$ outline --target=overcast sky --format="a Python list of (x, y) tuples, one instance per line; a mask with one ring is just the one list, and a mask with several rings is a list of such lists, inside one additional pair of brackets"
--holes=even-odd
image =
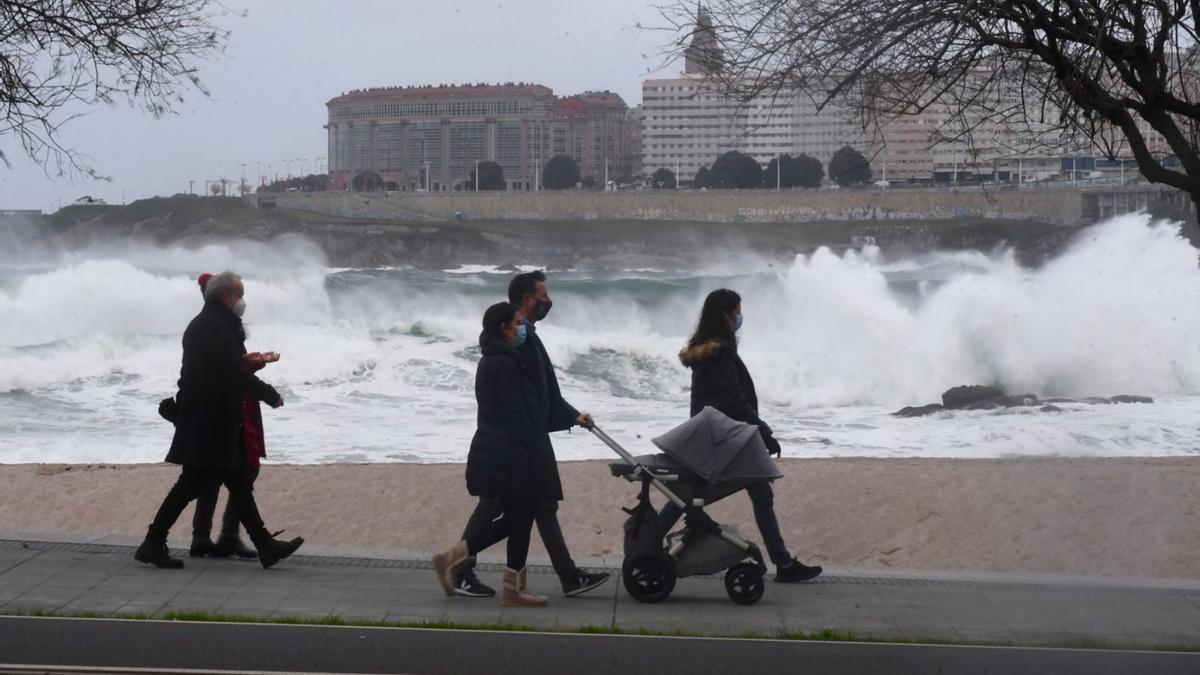
[[(61, 136), (69, 145), (90, 156), (99, 172), (112, 177), (112, 183), (79, 178), (48, 178), (43, 170), (23, 157), (11, 138), (0, 137), (0, 145), (13, 162), (11, 170), (0, 167), (0, 208), (31, 208), (51, 211), (84, 195), (100, 196), (112, 203), (186, 191), (191, 179), (200, 193), (204, 180), (224, 177), (236, 181), (245, 162), (247, 180), (253, 182), (256, 163), (282, 174), (285, 159), (303, 159), (303, 169), (313, 172), (316, 158), (327, 155), (325, 103), (334, 96), (355, 88), (419, 84), (524, 81), (549, 85), (558, 96), (603, 88), (619, 93), (631, 107), (640, 102), (641, 80), (682, 70), (678, 61), (663, 68), (662, 50), (672, 37), (668, 33), (639, 29), (637, 23), (654, 26), (664, 23), (650, 0), (608, 0), (586, 3), (557, 0), (444, 0), (440, 2), (405, 0), (227, 0), (227, 6), (248, 16), (228, 16), (220, 21), (233, 31), (224, 56), (203, 65), (201, 77), (211, 92), (211, 99), (191, 90), (175, 115), (157, 119), (129, 107), (99, 107), (69, 125)], [(302, 163), (293, 161), (292, 173), (300, 173)]]

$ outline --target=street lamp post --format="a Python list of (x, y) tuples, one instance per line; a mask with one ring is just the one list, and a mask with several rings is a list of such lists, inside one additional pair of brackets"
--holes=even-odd
[(475, 160), (474, 184), (474, 188), (477, 193), (479, 190), (479, 170), (480, 160)]

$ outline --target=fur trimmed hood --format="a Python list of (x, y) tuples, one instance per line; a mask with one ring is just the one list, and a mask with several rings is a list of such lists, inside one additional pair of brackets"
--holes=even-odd
[(709, 359), (717, 355), (721, 349), (730, 346), (722, 340), (710, 339), (698, 345), (687, 347), (680, 351), (679, 356), (681, 362), (684, 367), (691, 368), (701, 362)]

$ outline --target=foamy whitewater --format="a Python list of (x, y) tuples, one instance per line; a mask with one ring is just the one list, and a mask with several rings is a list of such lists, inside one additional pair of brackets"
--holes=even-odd
[[(989, 457), (1016, 455), (1149, 456), (1196, 454), (1200, 444), (1200, 273), (1195, 250), (1178, 237), (1177, 228), (1131, 215), (1093, 227), (1058, 258), (1035, 270), (1022, 269), (1008, 254), (937, 253), (891, 262), (872, 249), (839, 256), (824, 249), (782, 267), (744, 255), (713, 253), (713, 265), (705, 270), (552, 271), (549, 284), (555, 310), (538, 329), (556, 364), (566, 397), (634, 451), (650, 452), (650, 438), (687, 418), (689, 374), (676, 359), (708, 290), (735, 288), (744, 296), (743, 356), (757, 382), (764, 418), (773, 424), (788, 456)], [(511, 273), (476, 260), (439, 273), (402, 268), (329, 269), (315, 246), (289, 239), (274, 244), (234, 243), (195, 250), (139, 248), (97, 250), (39, 263), (11, 254), (0, 266), (0, 462), (151, 462), (163, 459), (173, 429), (156, 415), (157, 401), (175, 392), (182, 330), (201, 306), (197, 273), (232, 269), (246, 275), (248, 348), (281, 351), (283, 359), (260, 374), (284, 393), (285, 408), (265, 411), (269, 454), (275, 462), (462, 462), (474, 429), (473, 383), (480, 313), (503, 296)], [(887, 414), (902, 406), (939, 401), (942, 390), (961, 384), (997, 384), (1011, 392), (1053, 396), (1152, 395), (1154, 405), (1065, 405), (1059, 414), (1026, 409), (942, 413), (927, 418), (897, 419)], [(559, 459), (610, 458), (610, 451), (585, 432), (555, 438)]]

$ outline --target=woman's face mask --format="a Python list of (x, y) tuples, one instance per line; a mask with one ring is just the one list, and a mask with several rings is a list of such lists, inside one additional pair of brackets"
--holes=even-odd
[(738, 314), (735, 319), (734, 324), (734, 328), (733, 326), (735, 332), (739, 331), (742, 327), (743, 323), (743, 314)]
[(514, 347), (521, 347), (527, 338), (527, 328), (526, 324), (522, 322), (518, 326), (517, 332), (515, 336), (512, 340)]
[(241, 317), (243, 316), (246, 309), (246, 303), (244, 298), (239, 298), (234, 304), (231, 309), (232, 309), (236, 316)]

